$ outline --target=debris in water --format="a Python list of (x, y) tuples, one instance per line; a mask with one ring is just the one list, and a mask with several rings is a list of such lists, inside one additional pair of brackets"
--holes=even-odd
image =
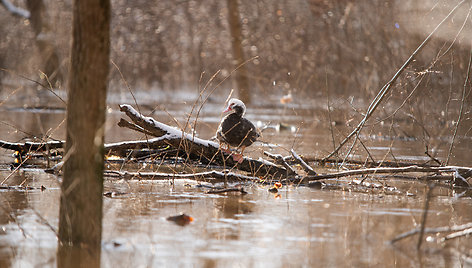
[(187, 215), (183, 213), (180, 214), (175, 216), (170, 216), (166, 219), (169, 221), (173, 221), (176, 224), (182, 226), (184, 226), (188, 224), (194, 220), (193, 217)]
[(278, 183), (275, 183), (273, 187), (272, 187), (267, 190), (272, 193), (277, 193), (279, 188), (282, 188), (282, 184), (280, 182), (276, 182)]
[(115, 197), (127, 194), (127, 193), (122, 192), (118, 192), (110, 191), (111, 192), (106, 192), (103, 194), (104, 196), (112, 198)]
[(289, 91), (288, 94), (285, 95), (280, 98), (280, 103), (283, 104), (287, 104), (293, 101), (293, 97), (292, 96), (291, 91)]

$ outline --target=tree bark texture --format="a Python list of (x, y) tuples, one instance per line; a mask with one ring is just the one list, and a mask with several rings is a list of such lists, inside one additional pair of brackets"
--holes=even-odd
[(228, 8), (228, 17), (231, 36), (232, 47), (233, 51), (233, 57), (235, 64), (234, 68), (238, 68), (235, 73), (235, 79), (237, 84), (239, 96), (240, 99), (247, 104), (251, 101), (249, 90), (249, 86), (248, 73), (246, 66), (241, 64), (245, 63), (245, 59), (242, 42), (243, 41), (242, 34), (242, 25), (241, 27), (239, 8), (238, 0), (227, 0)]
[[(106, 102), (107, 80), (109, 69), (110, 39), (110, 0), (75, 0), (73, 11), (73, 35), (71, 53), (69, 89), (67, 108), (67, 126), (64, 172), (60, 209), (58, 263), (59, 267), (69, 266), (71, 261), (75, 261), (74, 266), (99, 266), (102, 226), (103, 159), (104, 155), (103, 145)], [(77, 252), (77, 248), (87, 249), (82, 251)], [(67, 251), (67, 247), (75, 249)]]

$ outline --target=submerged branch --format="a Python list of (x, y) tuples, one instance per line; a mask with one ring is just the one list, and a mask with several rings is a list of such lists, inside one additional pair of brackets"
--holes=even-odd
[(325, 179), (330, 179), (351, 176), (357, 175), (378, 174), (391, 174), (413, 172), (422, 173), (426, 172), (445, 173), (466, 172), (471, 172), (472, 168), (455, 166), (437, 167), (422, 167), (414, 165), (412, 166), (395, 168), (391, 167), (387, 168), (372, 168), (353, 170), (346, 171), (321, 175), (307, 176), (303, 179), (306, 181), (311, 181)]
[(153, 172), (133, 172), (123, 171), (105, 170), (104, 173), (105, 176), (131, 180), (131, 179), (152, 180), (158, 180), (181, 179), (191, 179), (196, 181), (200, 181), (221, 182), (226, 180), (229, 181), (252, 181), (250, 182), (260, 181), (260, 179), (256, 177), (248, 176), (231, 172), (223, 172), (215, 171), (203, 172), (187, 174), (163, 173)]
[(222, 189), (210, 190), (205, 193), (210, 194), (216, 194), (232, 192), (239, 192), (244, 195), (245, 194), (249, 194), (241, 187), (239, 188), (230, 188)]
[[(364, 161), (348, 159), (344, 162), (351, 165), (356, 165), (366, 167), (382, 167), (380, 166), (387, 167), (408, 167), (414, 165), (421, 167), (438, 167), (441, 165), (422, 163), (403, 162), (393, 161), (378, 161), (374, 162), (370, 161)], [(338, 159), (334, 159), (332, 158), (328, 159), (324, 159), (313, 157), (301, 157), (304, 161), (309, 162), (325, 163), (336, 164), (340, 164), (342, 161)]]
[[(434, 228), (426, 228), (424, 229), (424, 233), (434, 233), (453, 232), (457, 232), (465, 230), (472, 228), (472, 223), (467, 223), (462, 225), (446, 226)], [(401, 234), (397, 236), (391, 240), (390, 241), (392, 244), (398, 241), (416, 234), (421, 232), (420, 227), (414, 229), (407, 232)]]

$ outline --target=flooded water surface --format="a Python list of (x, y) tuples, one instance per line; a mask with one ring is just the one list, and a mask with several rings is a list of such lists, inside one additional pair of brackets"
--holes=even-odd
[[(246, 192), (208, 193), (211, 187), (224, 186), (206, 181), (178, 180), (165, 176), (165, 180), (129, 180), (107, 177), (105, 181), (100, 262), (102, 267), (472, 267), (472, 241), (469, 228), (461, 237), (444, 240), (450, 232), (426, 231), (422, 240), (415, 234), (390, 244), (392, 239), (423, 226), (428, 228), (451, 227), (472, 222), (472, 194), (470, 188), (452, 188), (452, 179), (462, 176), (471, 183), (471, 174), (454, 172), (459, 166), (472, 168), (471, 12), (471, 0), (283, 1), (193, 1), (112, 1), (111, 13), (111, 35), (105, 143), (151, 138), (117, 125), (121, 117), (119, 104), (130, 104), (141, 113), (205, 139), (215, 135), (228, 96), (241, 98), (247, 105), (246, 117), (263, 130), (260, 140), (244, 151), (245, 156), (270, 160), (263, 152), (289, 156), (292, 148), (320, 174), (339, 172), (362, 167), (368, 162), (373, 166), (414, 165), (456, 166), (441, 174), (433, 172), (359, 175), (326, 180), (319, 184), (287, 184), (274, 193), (269, 191), (276, 181), (230, 182), (229, 187), (243, 187)], [(0, 6), (0, 61), (0, 140), (11, 142), (64, 140), (67, 95), (71, 55), (73, 7), (76, 1), (9, 1), (31, 13), (29, 19)], [(59, 159), (31, 158), (18, 168), (10, 150), (0, 149), (0, 267), (59, 267), (62, 254), (57, 257), (57, 236), (61, 177), (44, 172)], [(170, 173), (199, 172), (222, 168), (180, 159), (133, 161), (108, 158), (105, 167), (108, 171), (149, 171)], [(366, 117), (376, 101), (378, 105), (360, 131), (323, 165), (318, 160), (330, 154)]]
[[(365, 180), (372, 186), (354, 187), (364, 177), (352, 177), (339, 180), (325, 181), (332, 186), (319, 189), (305, 186), (285, 185), (276, 193), (269, 192), (270, 185), (255, 183), (235, 184), (243, 187), (247, 193), (207, 194), (210, 184), (187, 180), (164, 180), (160, 181), (107, 179), (105, 185), (103, 229), (101, 263), (103, 267), (226, 267), (230, 266), (255, 267), (455, 267), (470, 266), (470, 238), (463, 238), (449, 243), (453, 250), (436, 241), (443, 236), (439, 234), (427, 234), (421, 250), (416, 250), (418, 235), (413, 236), (392, 244), (388, 241), (399, 235), (418, 227), (422, 219), (427, 187), (425, 183), (391, 178)], [(45, 173), (31, 164), (10, 175), (11, 152), (3, 150), (1, 178), (7, 178), (5, 185), (28, 185), (36, 188), (28, 189), (0, 189), (0, 267), (26, 267), (56, 266), (57, 232), (61, 177)], [(290, 147), (306, 157), (322, 157), (333, 148), (330, 128), (326, 114), (319, 109), (302, 106), (280, 107), (263, 105), (248, 109), (248, 117), (262, 126), (271, 126), (263, 132), (263, 141), (248, 148), (247, 155), (261, 158), (263, 150), (287, 154)], [(451, 226), (472, 222), (472, 198), (466, 194), (461, 196), (449, 188), (439, 186), (434, 189), (427, 216), (427, 227)], [(419, 163), (425, 162), (422, 141), (389, 135), (389, 126), (365, 134), (366, 146), (375, 159), (413, 160)], [(15, 126), (25, 132), (58, 128), (64, 117), (64, 111), (8, 109), (2, 114), (4, 122), (15, 116)], [(196, 129), (201, 138), (211, 138), (221, 117), (222, 104), (209, 102), (202, 110)], [(151, 110), (145, 111), (162, 121), (175, 125), (169, 114), (173, 115), (178, 123), (184, 125), (192, 105), (183, 102), (162, 107), (151, 114)], [(111, 105), (107, 121), (107, 142), (144, 138), (139, 134), (118, 128), (116, 124), (120, 116), (115, 105)], [(470, 164), (469, 147), (455, 149), (457, 164)], [(181, 213), (189, 215), (194, 219), (188, 225), (180, 225), (166, 219)], [(3, 128), (2, 139), (18, 141), (25, 134)], [(348, 131), (345, 122), (333, 115), (341, 124), (333, 124), (336, 138)], [(106, 168), (114, 170), (126, 169), (126, 165), (109, 162)], [(353, 158), (364, 159), (364, 152), (358, 148), (353, 154)], [(63, 125), (52, 133), (58, 140), (63, 135)], [(151, 164), (150, 170), (162, 171), (164, 167)], [(315, 166), (319, 173), (334, 172), (324, 168)], [(445, 144), (437, 147), (440, 152), (448, 149)], [(398, 128), (410, 128), (407, 124), (399, 124)], [(288, 128), (280, 130), (280, 123), (286, 124)], [(470, 146), (470, 140), (462, 143)]]

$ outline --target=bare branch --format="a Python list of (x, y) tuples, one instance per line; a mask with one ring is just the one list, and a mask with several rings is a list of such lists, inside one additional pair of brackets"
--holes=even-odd
[[(424, 233), (439, 233), (448, 232), (461, 231), (463, 230), (472, 228), (472, 221), (471, 223), (467, 223), (462, 225), (448, 226), (439, 227), (435, 228), (426, 228), (424, 229)], [(390, 241), (392, 244), (398, 241), (416, 234), (420, 232), (420, 228), (416, 228), (414, 229), (409, 231), (401, 234), (397, 236), (391, 240)]]
[(260, 179), (256, 177), (248, 176), (231, 172), (224, 172), (214, 171), (196, 173), (188, 174), (173, 174), (169, 173), (147, 172), (131, 172), (123, 171), (105, 170), (103, 175), (110, 177), (115, 177), (125, 179), (159, 180), (180, 179), (192, 179), (197, 181), (201, 181), (220, 182), (225, 180), (234, 181), (260, 181)]
[(266, 151), (263, 151), (264, 155), (268, 156), (274, 160), (275, 162), (275, 163), (283, 165), (287, 170), (288, 176), (291, 176), (298, 175), (294, 169), (287, 163), (282, 155), (278, 154), (273, 154)]
[(453, 239), (472, 234), (472, 228), (470, 228), (457, 232), (452, 233), (448, 235), (439, 241), (441, 241), (442, 242)]
[[(466, 0), (463, 0), (452, 9), (449, 13), (436, 27), (417, 48), (410, 56), (395, 74), (390, 80), (387, 84), (385, 84), (374, 99), (369, 106), (365, 116), (353, 131), (336, 147), (336, 149), (323, 159), (327, 159), (335, 155), (355, 134), (357, 141), (357, 136), (360, 132), (367, 121), (385, 97), (390, 90), (392, 86), (403, 72), (410, 64), (416, 56), (428, 43), (435, 32), (439, 29), (442, 24), (452, 16), (455, 12)], [(354, 142), (349, 151), (351, 150), (355, 143)]]
[(292, 156), (295, 160), (295, 161), (299, 163), (308, 175), (312, 176), (317, 174), (314, 170), (314, 169), (309, 166), (292, 148), (291, 151)]
[(241, 187), (239, 188), (228, 188), (224, 189), (210, 190), (205, 193), (209, 194), (215, 194), (231, 192), (240, 192), (242, 194), (249, 194)]
[(471, 172), (472, 168), (464, 167), (453, 166), (439, 167), (421, 167), (414, 165), (413, 166), (396, 168), (388, 167), (390, 168), (372, 168), (352, 170), (334, 173), (321, 175), (307, 176), (302, 180), (307, 181), (311, 181), (325, 179), (330, 179), (343, 177), (350, 176), (372, 174), (388, 174), (403, 173), (414, 172), (423, 173), (427, 172), (446, 173), (453, 173), (457, 171), (462, 172)]
[(13, 15), (22, 17), (26, 19), (30, 18), (30, 12), (24, 9), (17, 7), (14, 5), (8, 0), (1, 0), (1, 4), (10, 12), (13, 14)]

